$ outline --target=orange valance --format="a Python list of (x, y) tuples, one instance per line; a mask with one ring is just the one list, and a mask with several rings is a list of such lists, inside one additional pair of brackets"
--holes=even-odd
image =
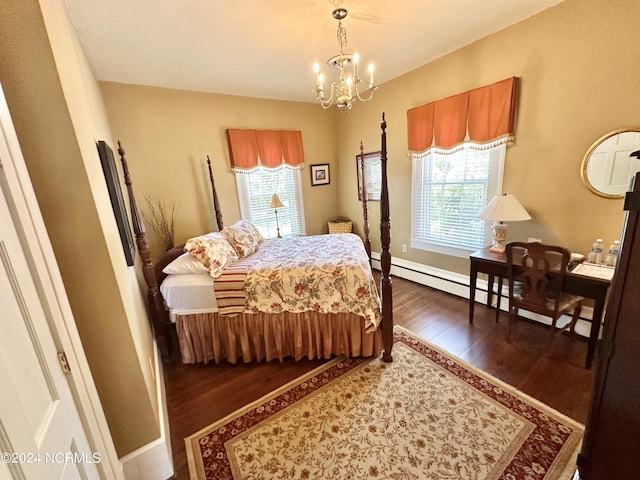
[(408, 135), (408, 140), (409, 150), (423, 151), (429, 148), (433, 142), (433, 118), (434, 102), (422, 106), (413, 108), (407, 111)]
[(260, 165), (271, 168), (279, 167), (284, 164), (291, 166), (302, 166), (304, 159), (301, 131), (264, 130), (227, 129), (227, 135), (232, 169), (239, 169), (248, 170)]
[(482, 143), (491, 142), (502, 138), (509, 139), (513, 136), (515, 124), (515, 106), (517, 78), (513, 77), (508, 79), (411, 109), (407, 110), (408, 136), (408, 150), (421, 153), (432, 147), (447, 149), (467, 141)]
[(434, 107), (434, 123), (433, 127), (435, 144), (444, 148), (449, 148), (464, 141), (466, 135), (467, 123), (467, 116), (469, 101), (469, 94), (467, 92), (435, 102)]

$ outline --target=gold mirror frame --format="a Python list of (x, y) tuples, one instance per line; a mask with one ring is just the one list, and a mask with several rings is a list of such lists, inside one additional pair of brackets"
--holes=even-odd
[[(594, 152), (607, 140), (612, 137), (623, 133), (632, 132), (640, 134), (640, 127), (628, 127), (615, 130), (606, 134), (601, 137), (589, 148), (584, 157), (581, 166), (581, 178), (586, 187), (595, 194), (605, 198), (610, 198), (614, 199), (623, 198), (630, 186), (630, 182), (621, 193), (609, 193), (599, 190), (593, 185), (589, 179), (588, 170), (589, 162)], [(640, 142), (629, 151), (640, 150)], [(632, 180), (629, 177), (629, 182)]]

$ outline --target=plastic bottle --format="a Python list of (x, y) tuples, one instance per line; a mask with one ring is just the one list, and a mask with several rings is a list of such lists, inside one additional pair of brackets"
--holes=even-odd
[(601, 264), (603, 259), (602, 257), (603, 247), (603, 240), (598, 237), (594, 243), (590, 252), (589, 253), (587, 260), (588, 263), (597, 264)]
[(614, 242), (610, 245), (608, 253), (606, 259), (605, 264), (608, 266), (615, 267), (619, 255), (620, 245), (620, 240), (614, 240)]

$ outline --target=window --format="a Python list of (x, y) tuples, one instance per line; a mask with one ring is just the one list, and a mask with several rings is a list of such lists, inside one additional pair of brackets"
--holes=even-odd
[(480, 149), (477, 145), (467, 142), (461, 148), (457, 147), (451, 150), (431, 149), (419, 154), (412, 154), (412, 206), (411, 221), (412, 225), (411, 246), (419, 249), (459, 256), (468, 256), (469, 252), (482, 248), (491, 242), (491, 228), (477, 216), (493, 195), (501, 193), (503, 169), (506, 147), (504, 143), (493, 147)]
[(300, 170), (283, 167), (276, 169), (269, 169), (262, 166), (258, 166), (250, 171), (242, 172), (236, 172), (236, 178), (241, 214), (242, 218), (252, 222), (266, 238), (277, 237), (276, 215), (273, 209), (269, 208), (273, 194), (277, 194), (285, 207), (277, 209), (278, 223), (281, 235), (304, 235), (306, 231), (303, 212), (303, 203)]

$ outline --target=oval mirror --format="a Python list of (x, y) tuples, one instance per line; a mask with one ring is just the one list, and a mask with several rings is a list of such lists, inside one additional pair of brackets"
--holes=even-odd
[(621, 198), (630, 189), (631, 181), (636, 172), (640, 171), (640, 158), (630, 155), (640, 149), (640, 128), (622, 128), (609, 133), (600, 138), (589, 148), (582, 162), (581, 171), (581, 177), (586, 186), (595, 194), (608, 198)]

